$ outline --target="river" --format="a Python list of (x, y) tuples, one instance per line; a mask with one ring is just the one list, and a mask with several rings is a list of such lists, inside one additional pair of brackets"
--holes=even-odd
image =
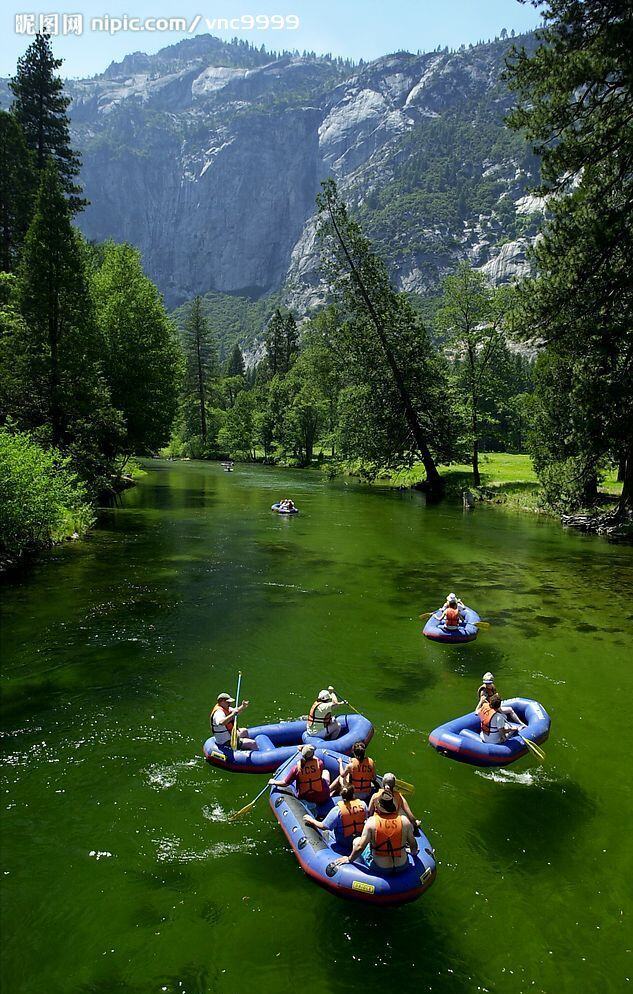
[[(633, 974), (630, 718), (621, 708), (633, 699), (631, 644), (633, 550), (562, 530), (556, 522), (483, 506), (468, 514), (455, 506), (425, 507), (420, 494), (380, 490), (304, 472), (239, 465), (231, 475), (212, 464), (151, 462), (146, 476), (83, 542), (66, 545), (3, 589), (2, 636), (2, 883), (3, 991), (12, 994), (272, 994), (398, 989), (443, 993), (489, 991), (538, 994), (626, 991)], [(373, 720), (377, 730), (370, 751), (381, 770), (391, 769), (417, 785), (412, 804), (438, 854), (438, 881), (416, 904), (382, 911), (339, 901), (304, 878), (265, 799), (242, 821), (226, 820), (264, 784), (262, 778), (223, 774), (205, 764), (200, 754), (214, 695), (234, 687), (241, 668), (251, 723), (305, 714), (319, 688), (330, 683)], [(509, 770), (479, 771), (438, 756), (425, 742), (432, 727), (472, 708), (481, 674), (491, 668), (503, 694), (536, 697), (553, 716), (544, 765), (525, 758)], [(494, 624), (469, 646), (438, 646), (421, 638), (420, 612), (436, 607), (451, 588)], [(291, 495), (303, 512), (289, 520), (268, 511), (274, 498)]]

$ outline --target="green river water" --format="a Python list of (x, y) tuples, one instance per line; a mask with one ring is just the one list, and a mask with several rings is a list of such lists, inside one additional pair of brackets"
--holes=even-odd
[[(2, 991), (8, 994), (198, 994), (383, 991), (387, 986), (417, 992), (618, 992), (632, 989), (633, 905), (631, 743), (632, 664), (632, 550), (562, 530), (557, 523), (480, 506), (469, 515), (453, 505), (425, 508), (420, 494), (382, 491), (306, 473), (242, 466), (227, 475), (216, 465), (158, 462), (84, 542), (68, 545), (3, 589), (2, 665)], [(383, 911), (338, 900), (303, 876), (265, 799), (241, 822), (226, 819), (264, 784), (261, 777), (222, 774), (201, 759), (211, 701), (220, 690), (233, 690), (241, 667), (251, 724), (305, 714), (319, 688), (331, 683), (377, 726), (370, 751), (381, 770), (392, 769), (418, 786), (411, 802), (438, 854), (437, 883), (415, 904)], [(481, 674), (492, 669), (503, 694), (535, 697), (552, 713), (552, 729), (543, 766), (524, 758), (507, 771), (480, 771), (438, 756), (425, 742), (432, 727), (472, 708)], [(420, 612), (436, 607), (453, 587), (494, 625), (469, 646), (437, 646), (421, 638)], [(303, 511), (290, 520), (269, 513), (272, 500), (290, 494)]]

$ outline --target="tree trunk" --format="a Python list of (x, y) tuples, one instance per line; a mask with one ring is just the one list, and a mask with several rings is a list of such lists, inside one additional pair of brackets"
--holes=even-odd
[(473, 435), (472, 452), (473, 485), (476, 487), (481, 487), (481, 480), (479, 468), (479, 450), (478, 427), (478, 423), (476, 405), (476, 398), (473, 398), (471, 425)]
[(206, 441), (207, 433), (204, 380), (204, 374), (201, 355), (199, 328), (196, 332), (196, 346), (198, 373), (198, 382), (200, 413), (200, 421), (201, 435), (202, 439)]
[(370, 315), (402, 401), (407, 423), (419, 452), (425, 469), (429, 493), (440, 497), (444, 489), (444, 482), (440, 476), (429, 448), (422, 428), (412, 403), (402, 375), (388, 342), (385, 330), (354, 263), (339, 229), (330, 206), (329, 211), (333, 226), (348, 263), (352, 277), (358, 287)]
[(60, 399), (59, 346), (59, 298), (57, 292), (53, 291), (52, 309), (49, 316), (50, 375), (49, 379), (50, 401), (50, 414), (53, 445), (58, 446), (62, 439), (62, 421)]
[(623, 517), (630, 516), (633, 512), (633, 442), (630, 442), (621, 464), (623, 488), (617, 509), (617, 515)]

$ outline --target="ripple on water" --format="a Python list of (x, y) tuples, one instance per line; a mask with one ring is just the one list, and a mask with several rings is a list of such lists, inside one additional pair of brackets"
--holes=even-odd
[(245, 839), (238, 843), (224, 842), (215, 843), (201, 850), (186, 849), (178, 837), (166, 837), (151, 840), (157, 845), (156, 857), (160, 862), (179, 863), (202, 861), (218, 858), (234, 853), (255, 850), (256, 844), (254, 840)]
[(175, 785), (184, 770), (198, 766), (198, 759), (192, 759), (190, 760), (177, 762), (172, 764), (160, 765), (154, 765), (148, 768), (145, 773), (148, 784), (155, 789), (160, 790), (169, 789)]

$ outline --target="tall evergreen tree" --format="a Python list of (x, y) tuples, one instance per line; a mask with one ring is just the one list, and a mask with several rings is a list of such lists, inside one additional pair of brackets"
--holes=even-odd
[[(623, 491), (619, 510), (622, 515), (633, 513), (633, 212), (633, 77), (632, 62), (633, 20), (630, 3), (612, 0), (539, 0), (534, 5), (542, 7), (545, 27), (537, 33), (540, 43), (533, 53), (515, 49), (508, 63), (508, 81), (518, 96), (518, 105), (510, 117), (511, 126), (524, 132), (542, 158), (542, 194), (547, 195), (550, 217), (534, 252), (536, 275), (522, 286), (519, 315), (524, 335), (540, 343), (548, 358), (536, 366), (538, 402), (557, 405), (556, 389), (552, 389), (552, 369), (572, 400), (573, 421), (558, 426), (554, 408), (540, 419), (543, 431), (552, 430), (558, 437), (543, 440), (543, 463), (555, 474), (557, 464), (565, 476), (571, 464), (577, 467), (579, 501), (590, 495), (585, 482), (595, 479), (605, 458), (623, 465)], [(543, 389), (538, 388), (538, 377), (544, 376)]]
[(198, 296), (190, 303), (188, 316), (184, 327), (183, 340), (187, 370), (186, 390), (195, 398), (195, 407), (198, 425), (198, 433), (205, 443), (207, 439), (207, 405), (209, 401), (209, 390), (211, 382), (218, 374), (218, 360), (216, 342), (208, 321), (204, 314), (202, 298)]
[(12, 272), (16, 268), (18, 256), (31, 219), (35, 183), (32, 157), (26, 144), (22, 130), (14, 116), (4, 111), (0, 111), (0, 268), (6, 272)]
[(286, 364), (286, 331), (285, 320), (279, 309), (276, 309), (267, 326), (265, 341), (267, 363), (269, 372), (271, 376), (284, 372)]
[(299, 335), (295, 319), (291, 312), (285, 318), (284, 326), (285, 348), (283, 373), (287, 373), (290, 369), (299, 351)]
[(64, 95), (63, 81), (56, 73), (63, 61), (54, 57), (50, 43), (50, 35), (38, 33), (24, 55), (18, 61), (16, 74), (9, 83), (14, 99), (11, 109), (24, 134), (27, 146), (33, 152), (35, 167), (41, 174), (49, 158), (55, 163), (72, 211), (77, 213), (88, 202), (80, 197), (82, 191), (76, 180), (80, 171), (80, 156), (71, 147), (67, 110), (71, 100)]
[(245, 376), (245, 365), (243, 353), (238, 342), (235, 342), (228, 359), (226, 366), (226, 372), (229, 377), (241, 376)]
[(123, 451), (130, 454), (152, 453), (168, 442), (177, 406), (180, 355), (173, 327), (166, 313), (160, 293), (144, 272), (138, 250), (127, 244), (108, 243), (105, 248), (102, 264), (93, 275), (92, 288), (98, 323), (105, 343), (104, 366), (114, 405), (123, 414), (126, 430)]
[(103, 475), (114, 455), (119, 426), (100, 367), (103, 344), (97, 327), (85, 269), (84, 254), (79, 236), (71, 223), (69, 207), (54, 163), (50, 160), (44, 168), (32, 221), (26, 236), (16, 280), (15, 300), (24, 322), (17, 326), (12, 345), (19, 367), (24, 373), (20, 410), (15, 412), (21, 427), (37, 429), (45, 439), (72, 453), (85, 478), (93, 480)]

